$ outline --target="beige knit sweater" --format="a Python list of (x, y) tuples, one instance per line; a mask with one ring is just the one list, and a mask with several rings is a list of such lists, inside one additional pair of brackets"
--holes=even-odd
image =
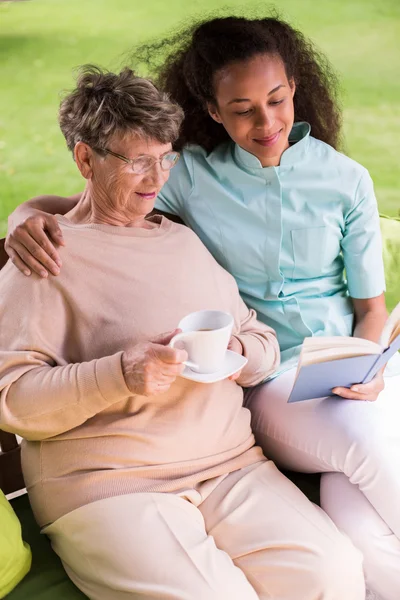
[(121, 365), (122, 352), (137, 343), (175, 328), (182, 317), (191, 312), (203, 309), (221, 309), (234, 316), (234, 332), (242, 343), (248, 362), (238, 382), (247, 387), (259, 383), (276, 368), (279, 358), (278, 345), (273, 331), (257, 321), (254, 311), (249, 311), (239, 296), (235, 280), (218, 265), (193, 232), (164, 218), (155, 217), (155, 229), (127, 228), (93, 224), (77, 225), (58, 217), (67, 245), (60, 250), (64, 266), (59, 276), (42, 279), (34, 275), (27, 279), (9, 263), (0, 273), (0, 427), (23, 437), (23, 469), (34, 512), (40, 525), (45, 525), (78, 507), (105, 497), (135, 492), (156, 491), (161, 492), (176, 491), (243, 467), (262, 459), (261, 450), (254, 446), (249, 412), (242, 407), (242, 388), (235, 382), (226, 380), (213, 384), (200, 384), (179, 377), (166, 393), (152, 397), (132, 395), (125, 383)]

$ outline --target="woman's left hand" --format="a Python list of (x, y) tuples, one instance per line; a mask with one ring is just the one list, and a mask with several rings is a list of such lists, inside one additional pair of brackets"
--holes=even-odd
[(383, 371), (380, 371), (369, 383), (353, 385), (351, 388), (345, 388), (341, 387), (333, 388), (332, 392), (346, 399), (369, 401), (375, 401), (383, 390), (385, 386), (383, 375)]
[[(243, 355), (243, 347), (239, 340), (235, 337), (231, 337), (228, 347), (228, 349), (241, 355)], [(237, 380), (240, 376), (242, 369), (241, 369), (235, 373), (228, 378), (228, 379), (233, 381)]]

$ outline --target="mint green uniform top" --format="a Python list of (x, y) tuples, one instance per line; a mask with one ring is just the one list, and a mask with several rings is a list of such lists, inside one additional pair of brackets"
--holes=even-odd
[(279, 167), (263, 167), (257, 158), (232, 142), (223, 143), (210, 153), (198, 146), (187, 146), (157, 199), (156, 208), (177, 215), (195, 231), (219, 263), (235, 277), (242, 297), (246, 304), (257, 311), (259, 319), (276, 330), (282, 353), (282, 371), (295, 364), (303, 339), (307, 336), (352, 335), (353, 310), (351, 298), (368, 298), (380, 295), (385, 289), (378, 210), (371, 179), (366, 169), (327, 144), (312, 137), (307, 122), (294, 124), (289, 140), (292, 145), (283, 153)]

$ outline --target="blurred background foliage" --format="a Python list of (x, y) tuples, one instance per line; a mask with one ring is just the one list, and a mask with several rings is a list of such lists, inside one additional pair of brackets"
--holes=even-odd
[[(57, 123), (57, 112), (61, 91), (73, 87), (73, 68), (83, 63), (96, 63), (113, 70), (129, 63), (129, 51), (137, 43), (162, 37), (188, 21), (199, 18), (218, 7), (218, 0), (146, 0), (30, 0), (19, 2), (0, 2), (0, 235), (5, 233), (7, 216), (16, 205), (37, 194), (52, 193), (67, 195), (80, 191), (83, 183), (66, 148)], [(399, 215), (400, 203), (399, 195), (400, 173), (399, 153), (400, 125), (400, 0), (281, 0), (275, 6), (283, 17), (302, 30), (327, 54), (341, 77), (344, 107), (346, 152), (368, 168), (374, 179), (380, 210), (389, 215)], [(265, 14), (271, 5), (231, 0), (229, 6), (219, 8), (226, 13)]]

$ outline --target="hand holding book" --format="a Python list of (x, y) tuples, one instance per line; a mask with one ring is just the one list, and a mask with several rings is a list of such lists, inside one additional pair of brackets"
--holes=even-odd
[(343, 337), (311, 337), (304, 340), (300, 357), (294, 386), (288, 401), (293, 402), (334, 395), (333, 388), (350, 388), (356, 384), (366, 384), (370, 382), (400, 348), (400, 302), (392, 312), (387, 321), (378, 344), (366, 339), (342, 336)]
[(349, 388), (343, 387), (337, 387), (333, 388), (332, 393), (339, 396), (344, 399), (351, 399), (365, 401), (373, 401), (377, 399), (385, 387), (385, 383), (383, 375), (383, 368), (381, 371), (376, 374), (370, 382), (353, 385)]

